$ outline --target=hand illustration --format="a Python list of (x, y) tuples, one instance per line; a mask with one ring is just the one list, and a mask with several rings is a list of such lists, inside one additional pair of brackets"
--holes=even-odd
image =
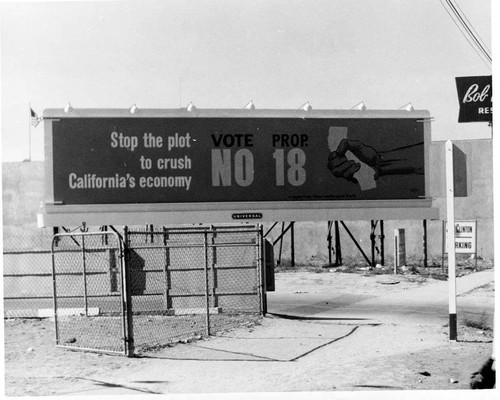
[(330, 152), (327, 166), (334, 176), (338, 177), (342, 177), (352, 182), (357, 182), (357, 179), (353, 175), (360, 170), (361, 164), (353, 160), (348, 160), (346, 156), (346, 152), (349, 151), (360, 161), (371, 167), (374, 171), (373, 179), (377, 180), (380, 174), (380, 169), (382, 158), (378, 152), (373, 148), (364, 144), (361, 141), (345, 139), (345, 138), (340, 141), (336, 150)]

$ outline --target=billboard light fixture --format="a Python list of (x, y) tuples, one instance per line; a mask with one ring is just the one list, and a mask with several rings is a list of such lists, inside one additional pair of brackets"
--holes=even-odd
[(71, 106), (70, 102), (68, 102), (64, 109), (65, 114), (66, 113), (69, 113), (73, 111), (73, 107)]
[(411, 103), (408, 103), (406, 104), (400, 108), (398, 109), (400, 110), (404, 110), (409, 112), (414, 111), (414, 108)]
[(253, 104), (253, 100), (249, 100), (251, 101), (245, 105), (244, 109), (251, 110), (255, 110), (255, 107), (256, 109), (254, 102)]
[(137, 106), (135, 105), (137, 104), (134, 104), (129, 108), (129, 112), (132, 114), (136, 114), (138, 110)]
[(366, 106), (364, 102), (362, 100), (361, 102), (352, 107), (351, 110), (357, 110), (364, 111), (366, 110)]
[(192, 102), (190, 102), (186, 108), (186, 109), (188, 112), (192, 112), (192, 111), (196, 110), (196, 108)]
[(307, 102), (302, 105), (299, 109), (302, 110), (307, 111), (311, 111), (312, 109), (312, 107), (308, 100)]

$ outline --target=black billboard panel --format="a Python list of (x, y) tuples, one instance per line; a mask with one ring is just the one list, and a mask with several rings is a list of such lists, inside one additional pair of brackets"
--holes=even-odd
[(53, 200), (57, 204), (209, 203), (214, 202), (244, 202), (419, 199), (425, 197), (425, 163), (424, 124), (417, 118), (211, 118), (61, 118), (52, 122), (52, 150)]
[(492, 104), (492, 75), (488, 76), (456, 77), (456, 82), (459, 104), (460, 106), (458, 122), (460, 123), (471, 122), (491, 122), (493, 113)]
[(39, 227), (81, 224), (84, 220), (88, 225), (97, 224), (194, 223), (239, 222), (248, 220), (271, 221), (306, 221), (386, 219), (436, 219), (440, 213), (433, 207), (428, 188), (430, 129), (430, 116), (427, 110), (318, 110), (148, 109), (131, 111), (124, 109), (49, 109), (44, 111), (46, 174), (46, 196), (37, 217)]

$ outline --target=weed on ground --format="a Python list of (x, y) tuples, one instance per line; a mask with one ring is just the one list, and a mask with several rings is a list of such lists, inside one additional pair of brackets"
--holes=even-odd
[[(385, 265), (381, 265), (378, 260), (375, 267), (371, 266), (366, 260), (360, 257), (343, 257), (341, 265), (335, 264), (323, 264), (299, 262), (292, 263), (292, 259), (283, 259), (276, 263), (275, 272), (283, 272), (287, 273), (300, 272), (329, 273), (341, 272), (344, 273), (353, 273), (369, 275), (378, 275), (391, 274), (395, 273), (393, 265), (393, 258), (388, 256), (385, 261)], [(406, 275), (408, 280), (417, 281), (424, 281), (428, 279), (447, 280), (448, 274), (448, 266), (446, 258), (444, 261), (440, 258), (434, 258), (428, 261), (425, 267), (423, 258), (409, 257), (406, 265), (397, 269), (397, 274)], [(459, 277), (471, 273), (493, 268), (493, 260), (488, 259), (476, 258), (465, 255), (457, 254), (456, 259), (456, 276)]]

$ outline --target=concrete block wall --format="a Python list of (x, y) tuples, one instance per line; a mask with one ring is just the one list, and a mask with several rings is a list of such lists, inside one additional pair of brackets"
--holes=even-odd
[[(467, 183), (467, 197), (455, 198), (455, 211), (456, 219), (469, 220), (477, 220), (478, 242), (478, 256), (489, 259), (493, 259), (493, 179), (492, 140), (475, 140), (473, 141), (456, 141), (456, 145), (465, 155), (467, 167), (465, 171), (466, 177), (461, 179)], [(36, 230), (36, 214), (40, 203), (43, 199), (44, 183), (44, 162), (20, 162), (18, 163), (3, 163), (3, 205), (4, 243), (9, 232), (28, 230)], [(302, 262), (328, 262), (327, 241), (327, 221), (297, 223), (295, 231), (295, 250), (296, 260)], [(430, 195), (433, 199), (433, 206), (439, 207), (442, 219), (446, 218), (444, 142), (433, 142), (430, 148)], [(416, 258), (423, 257), (423, 221), (384, 221), (386, 257), (393, 255), (393, 233), (395, 228), (405, 228), (407, 255)], [(442, 247), (442, 221), (428, 221), (428, 258), (441, 257)], [(365, 251), (370, 256), (370, 221), (346, 221), (347, 225)], [(344, 257), (359, 257), (359, 252), (341, 227), (342, 252)], [(283, 257), (290, 257), (290, 241), (287, 233), (283, 246)], [(278, 225), (269, 237), (275, 238), (280, 234)], [(279, 254), (276, 247), (275, 255)]]

